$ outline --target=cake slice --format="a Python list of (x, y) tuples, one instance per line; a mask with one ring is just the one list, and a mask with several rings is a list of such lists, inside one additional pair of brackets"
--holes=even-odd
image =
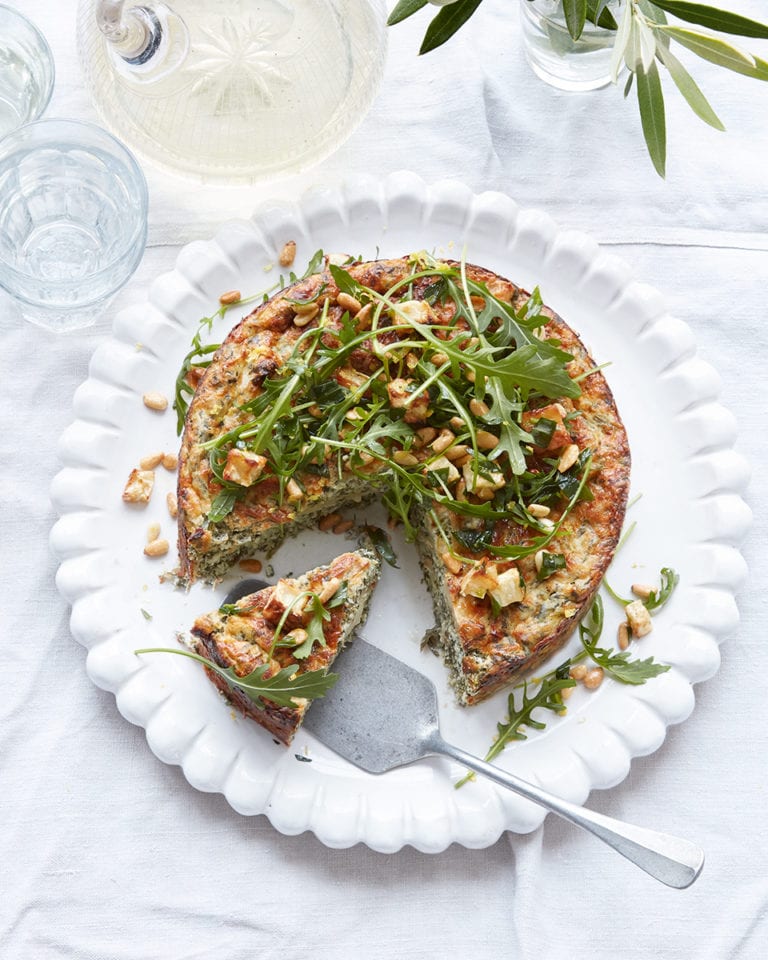
[[(327, 565), (315, 568), (298, 577), (281, 579), (275, 584), (197, 619), (192, 629), (198, 653), (223, 669), (232, 668), (237, 677), (244, 677), (266, 664), (265, 680), (287, 667), (296, 666), (298, 674), (327, 670), (356, 627), (364, 620), (379, 572), (379, 560), (372, 551), (361, 549), (340, 555)], [(262, 726), (285, 745), (290, 744), (311, 702), (297, 695), (292, 706), (278, 704), (263, 696), (256, 702), (242, 689), (208, 668), (209, 678), (235, 706)]]

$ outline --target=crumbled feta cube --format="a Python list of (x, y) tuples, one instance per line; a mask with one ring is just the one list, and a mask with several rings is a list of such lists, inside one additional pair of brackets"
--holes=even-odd
[(638, 638), (643, 637), (652, 631), (652, 623), (649, 611), (645, 607), (641, 600), (636, 600), (631, 602), (626, 606), (625, 611), (627, 618), (633, 637)]
[(222, 472), (224, 479), (231, 483), (246, 487), (255, 483), (261, 475), (267, 463), (266, 458), (251, 451), (234, 448), (228, 452), (225, 466)]
[(154, 470), (147, 470), (133, 469), (130, 474), (122, 495), (122, 499), (126, 502), (147, 504), (150, 500), (154, 484)]
[(414, 323), (419, 323), (426, 324), (430, 322), (430, 306), (425, 300), (411, 300), (398, 303), (396, 307), (391, 308), (389, 312), (395, 325), (409, 326)]
[(449, 485), (458, 480), (460, 475), (458, 470), (453, 463), (444, 456), (440, 456), (427, 466), (427, 470), (436, 472), (441, 471), (447, 471), (446, 481)]
[(463, 465), (463, 474), (467, 489), (469, 491), (476, 494), (483, 490), (489, 490), (493, 491), (505, 487), (505, 479), (501, 472), (492, 472), (485, 476), (480, 473), (475, 477), (473, 464), (471, 461)]
[(499, 582), (495, 564), (489, 564), (488, 566), (475, 568), (468, 573), (462, 582), (461, 589), (461, 594), (472, 596), (479, 599), (483, 599), (489, 592), (493, 593)]
[(517, 568), (512, 568), (498, 575), (498, 584), (496, 588), (490, 591), (492, 597), (501, 607), (505, 607), (511, 604), (522, 601), (524, 596), (524, 592), (520, 574)]

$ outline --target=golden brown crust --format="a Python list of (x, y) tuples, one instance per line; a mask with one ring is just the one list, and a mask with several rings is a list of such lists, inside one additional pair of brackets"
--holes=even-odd
[[(421, 523), (424, 534), (418, 543), (442, 629), (444, 650), (457, 675), (462, 702), (475, 703), (532, 669), (565, 643), (588, 607), (613, 554), (623, 522), (629, 484), (630, 458), (626, 434), (609, 388), (601, 372), (594, 372), (581, 381), (582, 395), (562, 404), (572, 415), (562, 436), (593, 453), (589, 483), (594, 499), (576, 504), (547, 550), (565, 554), (567, 567), (539, 583), (531, 555), (516, 562), (527, 590), (522, 601), (493, 613), (488, 598), (478, 600), (461, 592), (467, 564), (455, 575), (440, 564), (436, 532), (427, 517)], [(259, 393), (263, 380), (282, 365), (302, 331), (293, 324), (294, 311), (288, 299), (307, 299), (325, 285), (320, 299), (329, 299), (329, 330), (338, 329), (343, 310), (335, 303), (339, 291), (329, 273), (304, 279), (258, 308), (231, 331), (202, 380), (187, 416), (179, 469), (179, 549), (182, 575), (191, 581), (204, 571), (210, 555), (221, 548), (218, 539), (228, 543), (229, 563), (237, 559), (237, 543), (243, 542), (243, 553), (274, 540), (276, 527), (290, 527), (321, 515), (328, 492), (346, 481), (330, 462), (328, 477), (301, 476), (308, 493), (303, 504), (277, 503), (275, 482), (268, 480), (250, 488), (223, 524), (209, 525), (205, 520), (211, 501), (219, 489), (199, 444), (244, 420), (237, 404)], [(411, 272), (408, 259), (359, 263), (348, 268), (352, 278), (382, 294)], [(560, 317), (545, 309), (549, 320), (542, 336), (559, 338), (562, 348), (574, 356), (568, 369), (572, 376), (588, 372), (595, 365), (579, 338)], [(518, 305), (528, 299), (527, 292), (482, 267), (467, 265), (467, 275), (485, 284), (496, 296)], [(495, 546), (526, 542), (533, 532), (508, 521), (497, 521), (493, 532)], [(371, 351), (359, 350), (353, 360), (354, 368), (366, 373)], [(439, 507), (441, 521), (454, 528), (462, 523), (455, 514)], [(550, 519), (557, 522), (565, 502), (551, 510)], [(420, 298), (427, 282), (414, 284), (414, 298)], [(513, 562), (498, 561), (499, 573), (512, 566)], [(376, 465), (371, 465), (371, 479), (375, 481)], [(457, 649), (449, 650), (451, 634)], [(445, 592), (442, 604), (436, 594)]]

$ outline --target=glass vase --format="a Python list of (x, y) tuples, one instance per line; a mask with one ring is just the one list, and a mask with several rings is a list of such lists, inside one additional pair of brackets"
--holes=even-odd
[[(559, 89), (578, 92), (599, 89), (611, 82), (610, 65), (616, 32), (595, 25), (587, 20), (580, 39), (573, 41), (566, 26), (561, 0), (520, 0), (520, 7), (524, 46), (527, 59), (534, 72), (547, 83)], [(607, 7), (617, 21), (620, 17), (623, 0), (609, 0)]]

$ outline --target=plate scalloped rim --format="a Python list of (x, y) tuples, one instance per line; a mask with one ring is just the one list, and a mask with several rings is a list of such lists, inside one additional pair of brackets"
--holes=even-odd
[(439, 852), (453, 842), (474, 848), (493, 844), (505, 829), (525, 833), (541, 824), (545, 812), (484, 782), (457, 792), (451, 787), (459, 768), (437, 759), (375, 778), (327, 758), (322, 764), (264, 763), (262, 748), (254, 731), (234, 722), (210, 690), (181, 658), (153, 658), (152, 663), (134, 657), (136, 613), (121, 590), (117, 548), (105, 539), (111, 508), (105, 493), (110, 462), (125, 439), (123, 425), (149, 377), (173, 350), (175, 360), (187, 350), (193, 320), (213, 292), (236, 287), (254, 270), (254, 257), (276, 252), (292, 230), (305, 244), (328, 235), (351, 237), (350, 246), (375, 234), (385, 246), (400, 235), (459, 237), (536, 276), (538, 270), (633, 339), (641, 363), (653, 372), (672, 423), (665, 428), (680, 446), (682, 503), (688, 501), (695, 538), (686, 543), (691, 585), (677, 606), (674, 647), (665, 658), (673, 668), (651, 684), (636, 688), (611, 686), (545, 738), (531, 738), (520, 751), (506, 751), (498, 762), (568, 799), (582, 803), (591, 789), (613, 786), (627, 775), (632, 757), (652, 752), (661, 745), (668, 725), (686, 719), (693, 707), (692, 684), (712, 676), (719, 664), (718, 644), (739, 623), (734, 593), (747, 574), (738, 546), (752, 518), (740, 494), (749, 480), (749, 464), (734, 450), (735, 418), (716, 402), (721, 384), (715, 370), (696, 355), (695, 339), (688, 325), (668, 315), (660, 293), (633, 280), (629, 266), (580, 232), (559, 229), (546, 213), (521, 209), (503, 193), (473, 194), (465, 185), (448, 179), (428, 186), (416, 175), (401, 171), (381, 181), (364, 176), (306, 192), (297, 203), (263, 203), (251, 220), (226, 223), (212, 241), (188, 243), (180, 252), (174, 269), (152, 283), (147, 303), (126, 307), (115, 319), (112, 336), (95, 349), (87, 380), (74, 395), (75, 420), (59, 439), (58, 454), (64, 465), (52, 483), (51, 498), (60, 517), (51, 533), (51, 546), (60, 559), (56, 585), (72, 607), (71, 634), (88, 649), (87, 672), (95, 684), (115, 693), (118, 709), (128, 720), (145, 728), (149, 746), (162, 761), (181, 765), (188, 782), (200, 790), (222, 792), (234, 809), (248, 815), (262, 813), (284, 834), (312, 831), (326, 846), (343, 848), (362, 842), (381, 852), (394, 852), (407, 843), (425, 852)]

